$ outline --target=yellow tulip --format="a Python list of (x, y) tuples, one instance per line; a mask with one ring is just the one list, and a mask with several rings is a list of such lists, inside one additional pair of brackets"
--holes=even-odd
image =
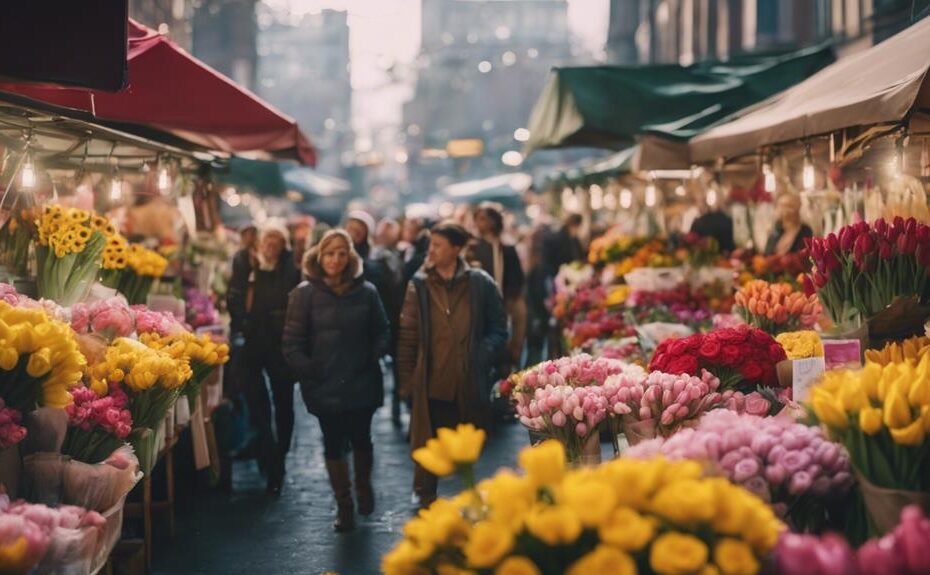
[(923, 444), (926, 434), (924, 427), (924, 422), (920, 419), (916, 419), (905, 427), (899, 428), (891, 428), (890, 432), (895, 443), (908, 446), (919, 446)]
[(879, 400), (879, 383), (882, 377), (882, 369), (878, 364), (867, 362), (865, 366), (862, 370), (859, 375), (861, 385), (867, 396), (872, 400)]
[(653, 538), (655, 534), (655, 519), (647, 518), (627, 507), (622, 507), (611, 512), (610, 516), (598, 527), (598, 535), (603, 542), (628, 552), (636, 552), (644, 548)]
[(886, 396), (883, 407), (883, 421), (886, 426), (893, 429), (902, 428), (911, 423), (911, 410), (907, 400), (906, 396), (896, 389), (894, 387)]
[(908, 400), (911, 405), (916, 407), (930, 405), (930, 376), (919, 376), (912, 384), (908, 393)]
[(869, 406), (869, 400), (863, 388), (858, 381), (850, 381), (847, 385), (842, 388), (839, 395), (844, 411), (848, 413), (855, 413)]
[(713, 486), (705, 481), (689, 479), (672, 483), (660, 489), (653, 498), (652, 505), (653, 510), (660, 515), (672, 521), (682, 524), (688, 524), (701, 521), (709, 521), (715, 513), (715, 496)]
[(466, 559), (470, 567), (481, 569), (489, 568), (498, 564), (501, 560), (513, 547), (514, 537), (510, 530), (492, 522), (484, 521), (477, 524), (472, 530), (464, 549)]
[(0, 544), (0, 572), (5, 573), (24, 573), (30, 571), (30, 566), (28, 561), (29, 545), (27, 540), (23, 535), (6, 544)]
[(29, 358), (26, 369), (28, 375), (35, 378), (39, 378), (49, 373), (52, 368), (51, 361), (51, 351), (47, 348), (41, 348), (41, 349), (32, 353)]
[(882, 417), (883, 413), (881, 408), (868, 407), (859, 412), (859, 426), (866, 435), (874, 435), (880, 432), (882, 428)]
[(19, 354), (15, 348), (10, 346), (0, 347), (0, 369), (7, 371), (11, 371), (15, 368), (19, 361)]
[(556, 440), (547, 440), (536, 446), (523, 449), (519, 456), (520, 466), (527, 472), (527, 476), (537, 485), (551, 485), (559, 482), (564, 475), (566, 464), (564, 448), (561, 443)]
[(724, 538), (715, 545), (713, 555), (714, 561), (719, 568), (723, 575), (754, 575), (759, 571), (760, 565), (750, 546), (740, 540), (729, 538)]
[(582, 557), (570, 566), (565, 575), (636, 575), (637, 571), (635, 563), (629, 555), (617, 549), (604, 545), (600, 545), (592, 551)]
[(479, 458), (485, 438), (485, 432), (471, 424), (459, 424), (455, 430), (444, 428), (439, 429), (437, 433), (438, 440), (442, 446), (443, 450), (448, 458), (457, 465), (472, 464)]
[(930, 406), (924, 405), (926, 406), (921, 406), (920, 411), (921, 415), (920, 416), (925, 432), (930, 433)]
[(565, 506), (554, 505), (556, 506), (538, 505), (527, 514), (526, 525), (530, 534), (548, 545), (560, 545), (574, 543), (582, 532), (582, 525), (580, 520), (574, 512)]
[(832, 428), (842, 431), (846, 429), (848, 425), (848, 419), (841, 402), (830, 396), (822, 394), (812, 397), (811, 403), (813, 410), (819, 421)]
[(586, 528), (596, 527), (604, 521), (616, 505), (616, 497), (613, 488), (608, 483), (592, 478), (585, 478), (579, 475), (570, 475), (563, 481), (561, 502), (573, 510)]
[(542, 575), (538, 567), (528, 558), (520, 556), (514, 556), (506, 558), (495, 570), (495, 575)]
[(686, 575), (697, 572), (706, 564), (708, 556), (708, 550), (705, 544), (695, 536), (676, 532), (668, 532), (659, 536), (652, 544), (649, 557), (650, 565), (655, 572), (661, 575)]
[(90, 387), (98, 397), (102, 397), (106, 395), (108, 391), (108, 387), (107, 382), (99, 379), (95, 378), (91, 380)]
[(409, 540), (405, 539), (383, 557), (381, 567), (384, 575), (430, 575), (430, 570), (420, 563), (429, 558), (433, 551), (430, 547), (420, 546)]
[(455, 470), (455, 466), (444, 450), (438, 439), (430, 439), (425, 446), (414, 450), (412, 457), (416, 463), (420, 465), (429, 472), (439, 477), (451, 475)]

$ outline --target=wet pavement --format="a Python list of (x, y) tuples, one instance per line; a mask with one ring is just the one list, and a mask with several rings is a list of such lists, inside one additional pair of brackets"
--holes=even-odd
[[(330, 527), (335, 507), (324, 466), (321, 435), (316, 419), (304, 410), (298, 397), (295, 442), (289, 455), (285, 488), (279, 497), (266, 495), (264, 481), (254, 461), (235, 462), (232, 495), (213, 491), (180, 498), (177, 508), (176, 536), (172, 539), (162, 538), (155, 546), (154, 572), (159, 575), (178, 574), (301, 574), (316, 575), (331, 572), (343, 575), (366, 575), (379, 573), (380, 557), (399, 540), (404, 523), (412, 516), (411, 496), (413, 467), (404, 434), (392, 426), (389, 409), (383, 408), (376, 413), (373, 428), (376, 457), (374, 476), (377, 505), (375, 513), (368, 518), (359, 518), (356, 530), (349, 534), (335, 534)], [(493, 431), (478, 469), (479, 476), (486, 477), (500, 466), (514, 466), (517, 452), (529, 442), (527, 431), (517, 423), (498, 425)], [(440, 481), (440, 495), (455, 493), (459, 487), (455, 479)]]

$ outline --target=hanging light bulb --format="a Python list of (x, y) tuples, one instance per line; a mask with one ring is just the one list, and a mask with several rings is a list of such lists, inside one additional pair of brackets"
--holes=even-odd
[(26, 155), (21, 170), (21, 175), (20, 188), (23, 190), (31, 190), (35, 188), (37, 179), (35, 166), (30, 155), (26, 151)]
[(623, 188), (620, 194), (620, 206), (624, 209), (628, 209), (632, 206), (632, 202), (633, 198), (632, 193), (628, 188)]
[(645, 198), (644, 202), (647, 207), (655, 207), (657, 200), (657, 192), (656, 187), (653, 183), (649, 183), (645, 190)]
[(764, 186), (765, 191), (771, 194), (776, 191), (776, 178), (774, 173), (770, 164), (766, 163), (767, 164), (763, 164)]
[(122, 197), (122, 186), (123, 182), (117, 170), (114, 170), (111, 180), (110, 185), (110, 202), (117, 202), (121, 201)]
[(170, 190), (170, 184), (171, 186), (170, 177), (168, 171), (167, 166), (162, 166), (159, 170), (157, 178), (157, 186), (162, 195), (167, 195)]
[(687, 191), (685, 187), (684, 182), (682, 182), (676, 187), (674, 192), (676, 196), (680, 197), (684, 197), (687, 195)]
[(811, 152), (810, 145), (807, 145), (805, 153), (802, 175), (802, 184), (805, 191), (812, 191), (815, 186), (815, 172)]
[(708, 206), (712, 208), (716, 206), (718, 201), (718, 193), (716, 187), (711, 187), (708, 191), (706, 197), (706, 202)]

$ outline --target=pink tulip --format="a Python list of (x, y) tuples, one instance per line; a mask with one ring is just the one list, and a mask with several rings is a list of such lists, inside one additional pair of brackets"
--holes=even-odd
[(551, 418), (553, 425), (560, 428), (564, 427), (567, 421), (565, 414), (561, 411), (556, 411)]
[(576, 424), (575, 429), (576, 434), (580, 437), (585, 437), (587, 434), (588, 428), (585, 423), (581, 422)]

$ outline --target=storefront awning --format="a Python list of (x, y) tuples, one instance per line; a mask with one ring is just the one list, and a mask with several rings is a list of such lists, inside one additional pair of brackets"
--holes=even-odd
[(662, 65), (639, 67), (596, 66), (554, 69), (531, 115), (528, 127), (531, 135), (526, 147), (527, 154), (537, 149), (582, 146), (622, 149), (634, 144), (637, 137), (648, 134), (679, 140), (690, 138), (714, 123), (793, 85), (835, 60), (832, 49), (822, 46), (785, 54), (735, 58), (727, 62), (709, 62), (690, 66)]
[(526, 173), (519, 172), (510, 174), (505, 174), (482, 179), (460, 182), (448, 185), (441, 190), (443, 198), (454, 203), (464, 203), (475, 204), (485, 201), (502, 203), (510, 207), (522, 204), (523, 200), (523, 195), (532, 184), (532, 176)]
[(254, 160), (232, 157), (225, 170), (216, 174), (218, 181), (245, 189), (260, 196), (287, 197), (296, 203), (312, 199), (339, 196), (345, 196), (351, 192), (351, 184), (345, 180), (321, 174), (310, 168), (296, 165), (292, 163)]
[(14, 83), (0, 83), (0, 91), (15, 93), (37, 101), (90, 114), (97, 120), (144, 126), (167, 132), (197, 145), (228, 153), (249, 153), (262, 152), (294, 159), (308, 165), (315, 165), (316, 152), (310, 141), (299, 129), (295, 121), (195, 58), (155, 31), (129, 20), (128, 87), (122, 91), (114, 93), (55, 85), (37, 85)]
[(901, 121), (912, 113), (911, 121), (926, 121), (930, 112), (930, 83), (927, 78), (930, 65), (930, 17), (871, 48), (844, 58), (790, 89), (739, 115), (735, 120), (715, 127), (693, 139), (689, 145), (694, 161), (708, 161), (720, 156), (733, 157), (756, 152), (759, 148), (849, 128)]

